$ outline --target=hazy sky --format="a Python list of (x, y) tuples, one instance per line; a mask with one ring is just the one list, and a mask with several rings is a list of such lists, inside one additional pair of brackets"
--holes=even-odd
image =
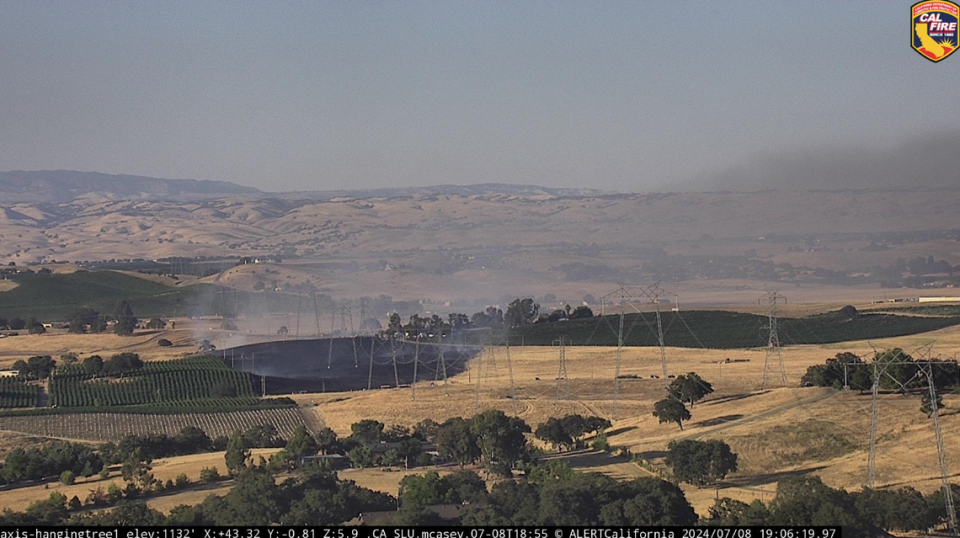
[[(272, 191), (491, 182), (591, 187), (625, 191), (736, 187), (741, 176), (753, 177), (742, 185), (762, 187), (766, 181), (803, 189), (803, 163), (826, 152), (854, 168), (860, 156), (880, 155), (931, 136), (960, 155), (960, 53), (934, 65), (909, 48), (909, 9), (913, 1), (813, 2), (468, 1), (216, 2), (69, 2), (0, 0), (0, 169), (72, 169), (178, 178), (223, 179)], [(947, 180), (956, 184), (960, 171), (949, 166)], [(778, 162), (794, 163), (783, 178)]]

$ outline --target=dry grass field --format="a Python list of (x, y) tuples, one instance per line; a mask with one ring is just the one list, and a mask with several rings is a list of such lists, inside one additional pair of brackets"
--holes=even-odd
[[(774, 376), (767, 391), (761, 391), (765, 350), (702, 350), (670, 348), (666, 351), (670, 373), (696, 372), (712, 383), (716, 392), (691, 410), (693, 417), (681, 431), (675, 424), (660, 424), (651, 414), (653, 403), (663, 397), (664, 379), (650, 379), (662, 372), (657, 348), (630, 348), (623, 350), (621, 375), (636, 375), (637, 379), (622, 379), (616, 419), (607, 437), (612, 445), (626, 447), (660, 467), (668, 442), (679, 439), (723, 439), (740, 455), (740, 471), (724, 482), (720, 494), (744, 500), (771, 499), (778, 479), (791, 474), (815, 473), (831, 486), (859, 489), (865, 483), (869, 424), (870, 397), (853, 392), (843, 393), (821, 388), (799, 388), (799, 379), (808, 367), (845, 350), (866, 356), (875, 348), (901, 347), (908, 351), (933, 342), (935, 354), (951, 357), (960, 347), (960, 327), (920, 335), (874, 341), (785, 348), (784, 355), (788, 384), (782, 389)], [(510, 356), (517, 400), (511, 400), (506, 349), (497, 349), (494, 362), (487, 360), (482, 366), (478, 402), (477, 361), (465, 372), (450, 379), (448, 385), (419, 382), (414, 401), (412, 388), (293, 396), (299, 403), (340, 434), (348, 434), (350, 424), (366, 417), (392, 424), (411, 425), (427, 417), (438, 421), (493, 408), (516, 413), (533, 427), (551, 416), (575, 412), (612, 417), (616, 348), (573, 347), (566, 350), (568, 380), (557, 400), (558, 351), (550, 347), (511, 348)], [(939, 486), (936, 447), (930, 421), (920, 411), (920, 398), (885, 393), (880, 399), (877, 462), (878, 487), (910, 485), (928, 493)], [(636, 465), (616, 458), (577, 462), (576, 457), (570, 462), (583, 469), (625, 478), (649, 473)], [(947, 446), (960, 442), (960, 395), (946, 395), (942, 423)], [(701, 513), (712, 504), (717, 491), (683, 486), (692, 502)], [(720, 363), (727, 358), (742, 362)]]
[[(136, 352), (145, 360), (164, 360), (182, 357), (197, 350), (193, 332), (187, 329), (158, 331), (140, 331), (129, 337), (122, 337), (112, 334), (70, 334), (63, 330), (55, 330), (43, 335), (28, 335), (24, 333), (19, 336), (0, 339), (0, 369), (9, 368), (14, 362), (38, 355), (49, 355), (57, 359), (63, 354), (72, 352), (78, 354), (81, 359), (87, 356), (97, 354), (107, 357), (112, 354), (124, 352)], [(171, 347), (158, 347), (157, 340), (165, 338), (175, 344)]]
[[(79, 478), (76, 484), (66, 485), (56, 482), (4, 490), (0, 490), (0, 506), (16, 511), (25, 509), (30, 503), (45, 499), (53, 492), (61, 493), (69, 499), (75, 495), (82, 500), (94, 490), (101, 486), (105, 491), (110, 483), (114, 481), (120, 488), (125, 486), (118, 469), (114, 469), (106, 479), (101, 479), (96, 475), (87, 480)], [(194, 483), (198, 482), (201, 469), (205, 467), (217, 468), (221, 476), (226, 474), (223, 451), (159, 459), (153, 462), (153, 475), (158, 480), (165, 481), (183, 473)], [(229, 489), (229, 485), (215, 486), (198, 491), (188, 491), (159, 497), (154, 501), (164, 506), (169, 505), (166, 510), (180, 504), (194, 503), (193, 497), (198, 497), (195, 502), (200, 502), (208, 495), (214, 493), (223, 493)], [(280, 449), (252, 449), (251, 454), (255, 462), (260, 456), (267, 458)], [(182, 500), (181, 495), (192, 500)], [(153, 506), (153, 500), (149, 504)]]
[[(693, 417), (681, 430), (674, 424), (660, 424), (651, 414), (653, 403), (663, 396), (664, 379), (650, 377), (662, 375), (658, 348), (624, 348), (622, 356), (621, 378), (615, 423), (607, 435), (611, 445), (627, 447), (657, 467), (661, 467), (668, 442), (679, 439), (723, 439), (740, 455), (740, 470), (722, 483), (720, 495), (745, 500), (772, 498), (777, 480), (792, 474), (814, 473), (833, 486), (858, 489), (865, 483), (869, 424), (870, 396), (852, 392), (842, 393), (824, 388), (799, 388), (799, 380), (806, 369), (844, 350), (866, 356), (876, 348), (901, 347), (909, 352), (932, 342), (934, 354), (952, 358), (960, 346), (960, 326), (924, 334), (876, 341), (790, 347), (783, 349), (788, 385), (781, 388), (774, 375), (767, 390), (761, 390), (766, 349), (724, 350), (667, 348), (666, 352), (670, 374), (695, 371), (713, 384), (716, 392), (691, 409)], [(427, 417), (439, 421), (492, 408), (516, 413), (534, 427), (548, 417), (575, 413), (613, 417), (616, 349), (603, 347), (567, 347), (567, 380), (557, 398), (558, 351), (547, 347), (514, 347), (497, 349), (481, 363), (475, 359), (466, 371), (450, 379), (447, 385), (422, 380), (416, 387), (416, 399), (411, 388), (336, 393), (291, 395), (314, 425), (323, 424), (346, 436), (352, 423), (365, 418), (410, 426)], [(936, 447), (930, 422), (919, 410), (919, 398), (884, 393), (880, 399), (876, 480), (879, 487), (913, 486), (927, 493), (938, 487)], [(579, 469), (626, 479), (652, 474), (632, 462), (607, 454), (579, 453), (562, 456)], [(148, 350), (153, 334), (124, 339), (111, 336), (42, 336), (33, 341), (52, 342), (74, 349), (81, 344), (87, 353), (106, 348)], [(405, 472), (388, 473), (376, 470), (349, 470), (341, 475), (366, 487), (394, 494)], [(220, 456), (204, 455), (156, 462), (157, 478), (197, 472)], [(960, 395), (946, 395), (942, 423), (947, 446), (960, 442)], [(151, 505), (166, 511), (178, 504), (196, 502), (225, 488), (208, 491), (188, 491), (151, 500)], [(690, 501), (701, 514), (711, 505), (718, 491), (684, 486)], [(0, 437), (6, 446), (39, 441), (26, 436)], [(517, 398), (511, 399), (510, 369)], [(24, 354), (26, 345), (6, 349)], [(960, 475), (960, 467), (948, 460), (955, 475)], [(191, 331), (184, 329), (183, 341), (189, 340)], [(40, 485), (34, 495), (47, 495)], [(22, 342), (30, 342), (30, 337), (16, 338)]]

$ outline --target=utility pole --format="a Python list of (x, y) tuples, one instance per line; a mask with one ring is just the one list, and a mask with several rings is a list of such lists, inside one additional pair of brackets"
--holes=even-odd
[(765, 357), (761, 390), (767, 389), (768, 378), (774, 374), (774, 369), (778, 367), (771, 363), (771, 359), (775, 357), (778, 365), (781, 386), (786, 386), (786, 374), (781, 345), (778, 333), (778, 303), (786, 303), (786, 298), (777, 292), (769, 292), (765, 295), (768, 305), (768, 344)]

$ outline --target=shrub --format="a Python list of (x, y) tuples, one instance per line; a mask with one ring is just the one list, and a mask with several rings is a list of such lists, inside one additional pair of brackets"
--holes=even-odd
[(64, 470), (60, 475), (59, 479), (62, 484), (67, 485), (71, 485), (75, 483), (76, 476), (73, 472), (69, 470)]
[(610, 452), (610, 446), (608, 442), (605, 430), (600, 430), (592, 444), (592, 449), (606, 452)]
[(200, 483), (210, 483), (218, 481), (221, 477), (216, 467), (205, 467), (201, 469), (199, 476)]
[(27, 328), (29, 334), (41, 335), (46, 333), (46, 329), (42, 323), (33, 318), (31, 318), (27, 323), (26, 329)]
[(158, 342), (158, 346), (161, 347), (170, 347), (173, 345), (171, 341), (167, 339), (159, 339)]

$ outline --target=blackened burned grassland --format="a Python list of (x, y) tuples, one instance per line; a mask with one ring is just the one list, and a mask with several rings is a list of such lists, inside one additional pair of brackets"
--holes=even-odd
[[(960, 316), (942, 317), (903, 316), (888, 314), (859, 314), (853, 317), (845, 317), (836, 312), (805, 317), (779, 319), (779, 334), (782, 345), (822, 344), (903, 336), (936, 330), (960, 324)], [(674, 347), (729, 349), (763, 347), (767, 345), (766, 328), (768, 324), (767, 316), (725, 311), (661, 312), (665, 344)], [(608, 315), (589, 318), (528, 325), (512, 329), (510, 341), (514, 345), (551, 345), (562, 336), (568, 345), (599, 346), (617, 346), (619, 315)], [(624, 314), (624, 346), (658, 346), (655, 312)]]

